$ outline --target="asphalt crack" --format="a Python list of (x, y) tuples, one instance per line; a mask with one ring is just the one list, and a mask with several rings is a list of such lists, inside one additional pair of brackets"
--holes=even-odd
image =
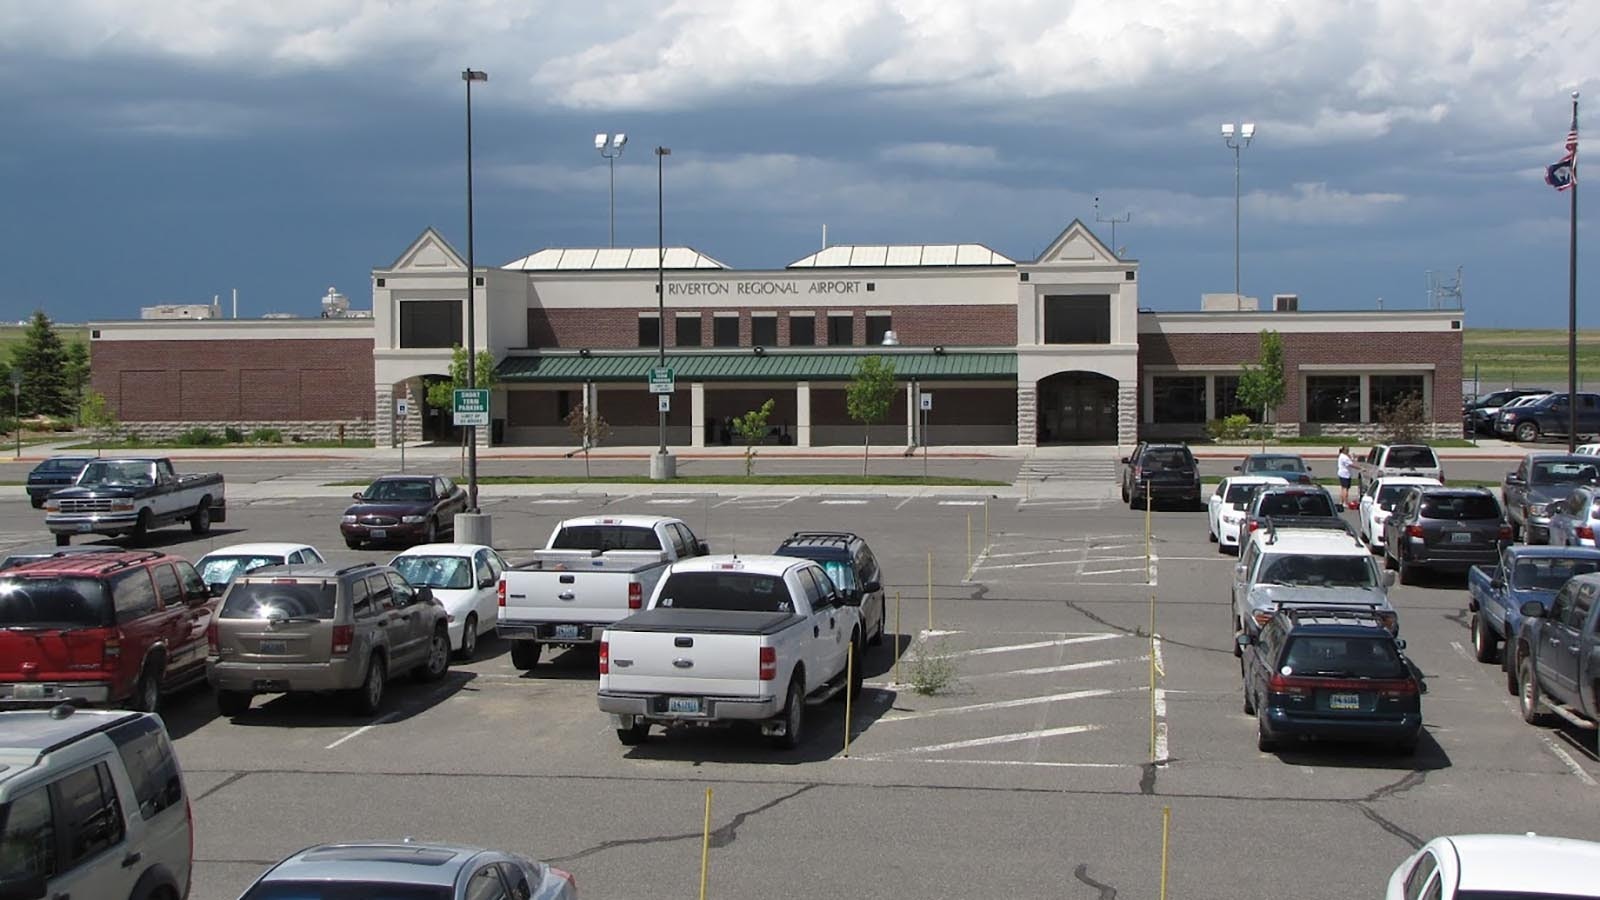
[[(1126, 635), (1147, 638), (1152, 636), (1142, 626), (1126, 627), (1114, 623), (1097, 614), (1091, 612), (1081, 606), (1078, 602), (1070, 600), (1060, 600), (1061, 603), (1097, 624)], [(1231, 654), (1232, 650), (1194, 644), (1163, 636), (1162, 643), (1199, 651), (1223, 654)]]
[(1088, 874), (1087, 864), (1080, 864), (1073, 870), (1074, 878), (1085, 885), (1095, 889), (1099, 892), (1099, 900), (1116, 900), (1117, 892), (1115, 888), (1107, 884), (1092, 879)]
[[(815, 784), (808, 784), (759, 806), (736, 814), (728, 823), (713, 830), (710, 834), (710, 848), (721, 849), (730, 845), (736, 840), (739, 828), (751, 817), (768, 811), (819, 786)], [(695, 832), (651, 837), (610, 840), (571, 854), (551, 858), (547, 861), (553, 863), (570, 863), (609, 850), (627, 846), (648, 845), (702, 839), (703, 833)]]
[(192, 797), (191, 800), (197, 803), (217, 792), (237, 782), (251, 773), (245, 772), (234, 772), (222, 781), (199, 794)]
[(1425, 842), (1421, 837), (1405, 829), (1376, 811), (1369, 805), (1379, 801), (1396, 797), (1423, 785), (1426, 779), (1426, 771), (1412, 771), (1397, 781), (1379, 788), (1360, 800), (1350, 803), (1365, 817), (1386, 832), (1399, 838), (1415, 850), (1421, 848)]

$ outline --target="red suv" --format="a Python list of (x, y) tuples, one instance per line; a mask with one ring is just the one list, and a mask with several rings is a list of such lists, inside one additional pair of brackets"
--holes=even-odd
[(155, 712), (162, 694), (204, 679), (207, 647), (205, 635), (218, 603), (189, 561), (158, 552), (122, 551), (42, 559), (0, 573), (0, 708), (67, 702), (89, 704), (120, 704)]

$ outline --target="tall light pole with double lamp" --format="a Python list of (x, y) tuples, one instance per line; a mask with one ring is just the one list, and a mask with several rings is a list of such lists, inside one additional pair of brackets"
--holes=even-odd
[(614, 169), (615, 159), (621, 156), (628, 139), (624, 133), (611, 134), (601, 133), (595, 135), (595, 149), (608, 160), (610, 185), (609, 195), (610, 199), (609, 210), (609, 246), (615, 248), (615, 190)]
[[(466, 89), (466, 173), (467, 177), (466, 206), (467, 213), (466, 336), (465, 345), (468, 388), (476, 389), (476, 321), (475, 308), (476, 282), (473, 201), (473, 140), (471, 90), (474, 82), (488, 82), (487, 72), (467, 68), (460, 73)], [(481, 513), (478, 502), (477, 444), (477, 425), (467, 425), (467, 462), (468, 504), (466, 513), (457, 516), (455, 524), (456, 539), (468, 543), (491, 544), (490, 519)]]
[(22, 424), (20, 420), (20, 387), (23, 381), (23, 372), (18, 368), (13, 368), (10, 372), (10, 380), (13, 387), (14, 398), (13, 415), (14, 420), (13, 425), (16, 442), (16, 458), (20, 460), (21, 452), (21, 446)]
[[(658, 164), (658, 286), (658, 368), (665, 368), (665, 340), (666, 324), (665, 320), (664, 259), (665, 254), (664, 233), (664, 158), (672, 153), (669, 147), (657, 146), (654, 151)], [(658, 452), (651, 459), (650, 474), (651, 480), (669, 480), (675, 478), (675, 460), (667, 448), (667, 425), (668, 413), (663, 410), (658, 412)]]
[(1252, 141), (1256, 127), (1254, 123), (1247, 122), (1237, 126), (1233, 123), (1222, 123), (1221, 134), (1226, 146), (1233, 150), (1235, 158), (1234, 176), (1235, 190), (1235, 296), (1237, 304), (1241, 295), (1240, 274), (1240, 158), (1242, 149), (1248, 146)]

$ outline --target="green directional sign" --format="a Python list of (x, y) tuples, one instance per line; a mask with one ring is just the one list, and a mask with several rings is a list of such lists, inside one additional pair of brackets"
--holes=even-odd
[(648, 378), (649, 390), (650, 394), (672, 394), (675, 390), (675, 375), (674, 370), (668, 367), (654, 367), (649, 370)]
[(490, 391), (486, 389), (455, 389), (453, 399), (453, 421), (455, 426), (490, 426), (489, 399)]

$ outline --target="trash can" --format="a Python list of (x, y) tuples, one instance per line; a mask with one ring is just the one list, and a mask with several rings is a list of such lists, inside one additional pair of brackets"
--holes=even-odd
[(493, 418), (491, 424), (491, 446), (498, 446), (503, 445), (504, 441), (505, 425), (506, 420), (503, 418)]

